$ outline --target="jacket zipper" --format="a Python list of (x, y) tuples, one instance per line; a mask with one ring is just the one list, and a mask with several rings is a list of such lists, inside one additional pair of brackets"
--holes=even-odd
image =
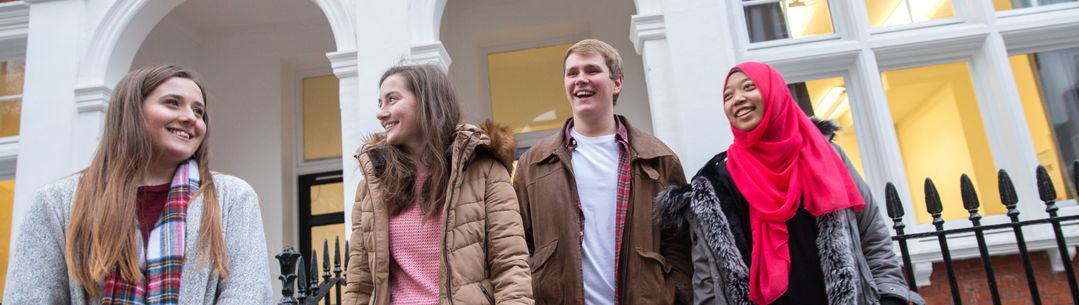
[(481, 282), (479, 285), (479, 287), (481, 291), (487, 299), (489, 302), (489, 304), (494, 305), (495, 303), (495, 299)]

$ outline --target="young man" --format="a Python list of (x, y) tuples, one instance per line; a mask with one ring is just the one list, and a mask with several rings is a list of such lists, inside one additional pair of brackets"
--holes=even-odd
[(621, 57), (613, 47), (599, 40), (585, 39), (568, 48), (564, 60), (563, 73), (565, 90), (573, 113), (560, 132), (537, 143), (519, 159), (514, 183), (521, 209), (533, 278), (533, 292), (537, 304), (567, 304), (612, 305), (689, 303), (692, 290), (688, 282), (691, 272), (689, 232), (664, 229), (652, 221), (653, 198), (667, 185), (685, 183), (684, 173), (676, 155), (654, 136), (632, 127), (624, 117), (613, 113), (623, 82)]

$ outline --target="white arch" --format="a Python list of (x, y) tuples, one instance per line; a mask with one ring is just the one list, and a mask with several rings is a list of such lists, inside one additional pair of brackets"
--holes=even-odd
[[(127, 72), (139, 47), (152, 29), (171, 11), (185, 0), (118, 0), (109, 7), (91, 37), (86, 53), (81, 62), (78, 71), (77, 89), (100, 88), (107, 88), (114, 84)], [(335, 0), (314, 0), (329, 22), (338, 51), (354, 50), (356, 46), (356, 37), (351, 15), (353, 6), (351, 1)]]

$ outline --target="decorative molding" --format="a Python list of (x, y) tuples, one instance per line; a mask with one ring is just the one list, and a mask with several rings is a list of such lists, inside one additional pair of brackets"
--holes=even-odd
[(1069, 48), (1079, 46), (1079, 36), (1074, 35), (1079, 31), (1079, 8), (1061, 11), (1053, 11), (1045, 14), (1012, 16), (1005, 18), (1001, 18), (998, 24), (1001, 34), (1010, 53), (1024, 53)]
[(29, 5), (22, 2), (10, 2), (8, 3), (0, 4), (0, 41), (19, 40), (19, 44), (25, 49), (25, 40), (28, 34), (29, 12)]
[(447, 71), (452, 61), (448, 53), (443, 44), (440, 41), (430, 42), (430, 43), (414, 45), (411, 49), (410, 54), (407, 61), (411, 63), (420, 64), (435, 64), (440, 66)]
[(338, 50), (348, 50), (356, 48), (356, 29), (353, 20), (352, 12), (354, 11), (354, 1), (346, 0), (313, 0), (322, 10), (330, 25), (335, 41)]
[(357, 64), (358, 56), (356, 50), (343, 51), (331, 52), (326, 55), (330, 62), (334, 75), (340, 79), (357, 76)]
[(84, 113), (95, 112), (105, 113), (106, 112), (112, 90), (108, 87), (104, 85), (97, 85), (95, 86), (81, 86), (76, 88), (74, 93), (75, 99), (75, 104), (77, 111), (80, 115)]
[(428, 41), (437, 41), (439, 37), (442, 15), (448, 0), (411, 0), (408, 5), (408, 11), (410, 22), (411, 42), (416, 45)]
[(78, 70), (78, 82), (85, 83), (117, 81), (126, 71), (145, 37), (160, 20), (184, 0), (119, 0), (110, 5), (92, 34)]
[(666, 27), (664, 14), (652, 14), (648, 15), (635, 15), (631, 17), (630, 39), (639, 55), (643, 52), (645, 42), (653, 40), (661, 40), (666, 39)]
[(875, 51), (878, 64), (881, 70), (899, 69), (966, 59), (972, 56), (985, 42), (990, 33), (987, 27), (979, 25), (959, 25), (933, 28), (934, 29), (909, 32), (897, 32), (875, 35), (869, 41), (870, 47)]

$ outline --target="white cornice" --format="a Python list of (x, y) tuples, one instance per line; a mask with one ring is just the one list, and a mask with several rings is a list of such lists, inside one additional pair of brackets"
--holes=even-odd
[(408, 59), (409, 62), (419, 64), (435, 64), (440, 66), (447, 71), (452, 61), (448, 53), (443, 44), (439, 41), (416, 45), (411, 48), (411, 53)]
[(642, 52), (644, 43), (651, 40), (659, 40), (666, 39), (666, 28), (664, 15), (660, 14), (652, 14), (648, 15), (635, 15), (631, 17), (631, 23), (630, 38), (638, 54)]
[(357, 52), (354, 50), (343, 51), (331, 52), (326, 55), (330, 62), (334, 75), (340, 79), (350, 77), (355, 77), (357, 74)]
[(25, 39), (28, 33), (29, 11), (29, 5), (23, 2), (11, 2), (0, 4), (0, 40)]
[(105, 113), (109, 102), (109, 98), (111, 94), (111, 88), (103, 85), (98, 85), (94, 86), (83, 86), (75, 89), (75, 104), (78, 113), (98, 112)]

